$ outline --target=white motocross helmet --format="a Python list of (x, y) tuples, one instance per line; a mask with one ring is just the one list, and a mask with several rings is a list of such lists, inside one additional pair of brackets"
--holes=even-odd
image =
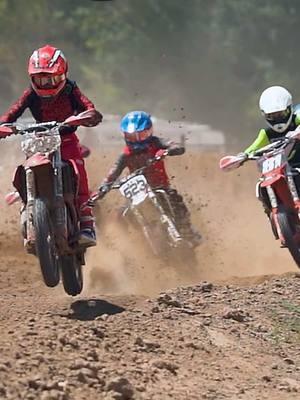
[(273, 86), (264, 90), (260, 97), (259, 104), (260, 109), (267, 123), (275, 132), (280, 133), (285, 132), (288, 128), (292, 120), (293, 112), (293, 102), (292, 97), (288, 90), (280, 86)]

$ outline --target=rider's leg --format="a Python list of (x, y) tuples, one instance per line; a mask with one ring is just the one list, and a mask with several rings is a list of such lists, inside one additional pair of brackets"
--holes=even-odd
[(83, 159), (76, 160), (76, 162), (80, 176), (79, 180), (78, 199), (78, 204), (80, 212), (80, 238), (79, 242), (87, 246), (91, 246), (96, 245), (96, 239), (94, 219), (92, 211), (92, 208), (84, 204), (88, 201), (89, 197), (88, 181)]
[(89, 195), (88, 180), (85, 168), (84, 161), (81, 155), (80, 148), (76, 137), (72, 137), (69, 141), (64, 140), (62, 146), (62, 159), (67, 160), (71, 159), (75, 160), (79, 176), (79, 180), (78, 195), (77, 204), (79, 209), (80, 217), (80, 234), (79, 243), (84, 245), (88, 247), (96, 245), (96, 236), (95, 232), (94, 219), (91, 207), (85, 206), (83, 205), (89, 200)]

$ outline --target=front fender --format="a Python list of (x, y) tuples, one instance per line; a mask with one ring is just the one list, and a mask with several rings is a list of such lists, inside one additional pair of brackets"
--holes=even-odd
[(37, 153), (27, 159), (25, 161), (23, 164), (25, 168), (33, 168), (38, 167), (44, 165), (51, 164), (51, 159), (50, 161), (49, 157), (44, 154), (40, 153)]
[(275, 182), (282, 180), (285, 181), (285, 179), (284, 175), (280, 174), (278, 174), (273, 176), (267, 177), (266, 176), (262, 182), (261, 180), (260, 186), (263, 187), (272, 186), (276, 183)]

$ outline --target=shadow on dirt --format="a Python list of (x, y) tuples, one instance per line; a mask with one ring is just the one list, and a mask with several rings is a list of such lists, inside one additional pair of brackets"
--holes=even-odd
[(104, 300), (92, 299), (87, 300), (80, 300), (76, 301), (71, 304), (71, 308), (72, 312), (66, 318), (85, 321), (89, 320), (93, 320), (100, 316), (104, 315), (104, 314), (108, 315), (112, 315), (126, 311), (125, 308), (116, 305)]

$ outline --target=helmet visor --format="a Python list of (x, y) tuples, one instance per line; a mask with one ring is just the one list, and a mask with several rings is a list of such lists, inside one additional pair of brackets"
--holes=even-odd
[(141, 131), (136, 131), (132, 133), (125, 132), (125, 135), (126, 141), (133, 143), (143, 142), (144, 141), (148, 139), (152, 134), (152, 128)]
[(286, 110), (265, 114), (265, 116), (268, 122), (272, 124), (284, 123), (288, 121), (291, 111), (290, 107), (289, 109), (288, 107)]
[(38, 74), (32, 76), (32, 81), (35, 86), (40, 89), (50, 89), (57, 88), (60, 84), (60, 83), (66, 79), (66, 78), (65, 74), (58, 75), (46, 74)]

